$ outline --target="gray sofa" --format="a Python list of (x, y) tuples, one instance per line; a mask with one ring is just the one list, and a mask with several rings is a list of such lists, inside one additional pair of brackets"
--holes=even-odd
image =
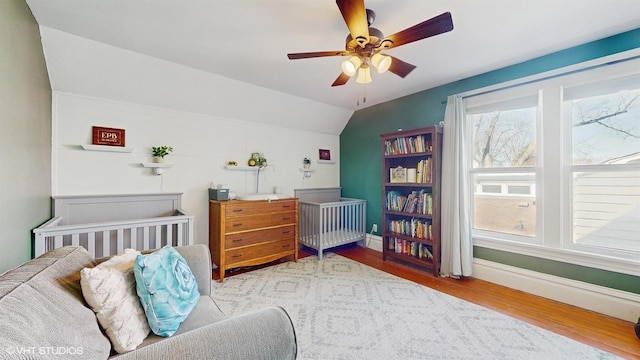
[(211, 297), (211, 262), (208, 248), (203, 245), (176, 248), (186, 260), (196, 278), (201, 296), (196, 307), (172, 337), (164, 338), (151, 334), (136, 350), (122, 354), (113, 353), (108, 339), (99, 326), (96, 316), (84, 301), (80, 285), (80, 271), (85, 267), (94, 266), (98, 263), (81, 247), (66, 246), (52, 251), (0, 275), (0, 359), (230, 359), (295, 359), (297, 351), (295, 332), (289, 316), (282, 308), (272, 307), (256, 312), (230, 318), (222, 313)]

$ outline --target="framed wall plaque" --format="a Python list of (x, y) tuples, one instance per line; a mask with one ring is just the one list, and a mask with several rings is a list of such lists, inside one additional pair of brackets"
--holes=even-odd
[(92, 137), (92, 145), (101, 145), (118, 146), (125, 147), (125, 129), (108, 128), (104, 127), (93, 126)]
[(319, 159), (322, 160), (331, 160), (330, 151), (331, 150), (323, 149), (319, 149)]

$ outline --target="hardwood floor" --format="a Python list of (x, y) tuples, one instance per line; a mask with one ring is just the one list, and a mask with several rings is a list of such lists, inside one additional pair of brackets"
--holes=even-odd
[(590, 311), (484, 281), (471, 278), (459, 280), (448, 278), (437, 278), (420, 270), (390, 261), (383, 261), (380, 252), (356, 246), (341, 248), (336, 253), (369, 266), (423, 285), (508, 315), (534, 325), (628, 359), (640, 359), (640, 340), (635, 335), (634, 324)]
[[(628, 359), (640, 359), (640, 340), (635, 335), (633, 323), (616, 319), (590, 311), (484, 281), (470, 278), (460, 280), (433, 277), (430, 273), (391, 261), (383, 261), (380, 252), (356, 246), (347, 246), (338, 249), (334, 252), (353, 260), (386, 272), (505, 314), (542, 328)], [(237, 270), (225, 276), (231, 276), (258, 268), (254, 267)], [(303, 249), (300, 253), (300, 258), (311, 255)], [(218, 274), (214, 271), (213, 279), (219, 279)]]

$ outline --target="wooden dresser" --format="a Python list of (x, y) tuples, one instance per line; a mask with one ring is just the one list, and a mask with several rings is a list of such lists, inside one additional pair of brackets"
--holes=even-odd
[(220, 283), (224, 280), (225, 270), (233, 268), (262, 264), (293, 255), (293, 260), (298, 261), (298, 198), (291, 199), (248, 201), (235, 200), (225, 201), (209, 201), (209, 245), (213, 260), (220, 270)]

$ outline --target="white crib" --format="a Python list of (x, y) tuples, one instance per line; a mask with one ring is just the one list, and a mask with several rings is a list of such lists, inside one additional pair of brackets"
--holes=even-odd
[(193, 217), (180, 209), (181, 193), (163, 193), (159, 194), (62, 196), (52, 198), (53, 218), (33, 230), (34, 236), (34, 257), (38, 256), (53, 249), (68, 245), (77, 245), (85, 247), (93, 257), (112, 256), (127, 248), (142, 250), (157, 249), (166, 245), (179, 246), (193, 244)]
[(366, 240), (366, 200), (346, 198), (341, 197), (341, 188), (318, 188), (316, 189), (295, 189), (294, 194), (299, 200), (299, 243), (303, 245), (317, 250), (319, 259), (323, 258), (323, 250), (346, 244)]

